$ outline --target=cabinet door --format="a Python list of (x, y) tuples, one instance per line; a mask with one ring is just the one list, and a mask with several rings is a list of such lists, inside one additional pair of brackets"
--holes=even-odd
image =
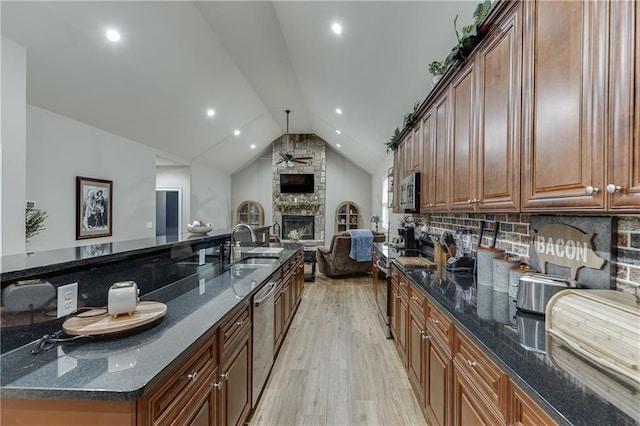
[(518, 211), (520, 204), (520, 130), (521, 116), (520, 112), (521, 92), (521, 55), (522, 31), (521, 26), (522, 4), (518, 2), (513, 11), (486, 42), (478, 54), (477, 65), (479, 81), (478, 136), (478, 169), (476, 207), (482, 211)]
[[(569, 210), (574, 209), (599, 211), (604, 209), (604, 189), (605, 119), (608, 22), (608, 4), (604, 1), (523, 1), (525, 11), (523, 69), (524, 90), (523, 94), (524, 106), (522, 211)], [(599, 191), (589, 191), (590, 186)]]
[(449, 183), (449, 175), (448, 171), (450, 166), (449, 149), (449, 99), (446, 93), (435, 102), (435, 133), (432, 141), (434, 144), (433, 150), (434, 154), (434, 160), (433, 165), (435, 177), (433, 187), (433, 200), (432, 211), (447, 211), (447, 194)]
[(397, 343), (403, 363), (406, 367), (408, 364), (408, 326), (409, 316), (408, 303), (404, 296), (400, 293), (400, 297), (398, 300), (398, 332)]
[(425, 356), (424, 357), (425, 346), (423, 343), (423, 338), (425, 331), (424, 319), (421, 315), (417, 314), (410, 307), (409, 312), (408, 349), (408, 372), (409, 378), (412, 383), (414, 388), (417, 392), (420, 403), (424, 404)]
[[(397, 300), (399, 297), (397, 285), (396, 283), (392, 281), (389, 291), (390, 291), (389, 300), (389, 306), (390, 328), (394, 339), (398, 339), (398, 323), (399, 319), (398, 314), (399, 309), (397, 305)], [(393, 268), (391, 273), (397, 273)]]
[(244, 342), (236, 351), (223, 361), (221, 369), (222, 388), (221, 407), (222, 425), (242, 425), (248, 414), (251, 407), (251, 388), (252, 384), (251, 379), (252, 368), (251, 361), (251, 337), (249, 332)]
[(178, 425), (201, 426), (210, 426), (218, 424), (218, 388), (222, 385), (215, 381), (218, 379), (218, 368), (216, 368), (196, 394), (178, 416), (173, 423)]
[(451, 417), (450, 413), (451, 409), (450, 397), (451, 393), (451, 355), (437, 344), (434, 340), (432, 336), (426, 335), (427, 339), (424, 339), (426, 368), (425, 391), (425, 403), (431, 426), (438, 426), (449, 425)]
[(609, 210), (614, 211), (630, 211), (637, 212), (640, 207), (640, 46), (640, 7), (638, 2), (628, 1), (611, 1), (612, 27), (610, 75), (610, 158), (608, 178), (606, 189), (609, 194)]
[(393, 213), (401, 213), (400, 204), (400, 188), (403, 176), (403, 172), (402, 168), (404, 167), (402, 153), (399, 145), (394, 152), (393, 182)]
[(421, 127), (422, 137), (422, 151), (421, 178), (421, 199), (420, 208), (421, 212), (429, 212), (434, 204), (433, 195), (433, 189), (435, 174), (435, 164), (433, 148), (435, 144), (433, 140), (435, 131), (433, 110), (429, 110), (423, 118)]
[(411, 166), (413, 171), (419, 172), (421, 167), (423, 145), (421, 125), (422, 125), (422, 121), (417, 119), (416, 120), (413, 125), (413, 132), (411, 150), (412, 148), (411, 159), (412, 159)]
[(504, 424), (494, 412), (490, 406), (483, 401), (480, 395), (471, 384), (467, 378), (457, 367), (454, 362), (453, 375), (454, 376), (453, 383), (454, 388), (453, 391), (453, 426), (484, 425), (491, 426)]
[(470, 64), (461, 74), (459, 78), (452, 84), (451, 92), (452, 112), (451, 160), (450, 173), (450, 211), (472, 211), (474, 207), (475, 195), (475, 144), (476, 134), (474, 130), (475, 92), (475, 69), (474, 64)]

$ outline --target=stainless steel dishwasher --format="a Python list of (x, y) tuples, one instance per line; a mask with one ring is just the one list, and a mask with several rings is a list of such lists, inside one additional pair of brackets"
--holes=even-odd
[(253, 296), (253, 369), (252, 380), (253, 384), (252, 393), (252, 408), (254, 407), (263, 388), (274, 361), (274, 295), (277, 285), (277, 281), (271, 281)]

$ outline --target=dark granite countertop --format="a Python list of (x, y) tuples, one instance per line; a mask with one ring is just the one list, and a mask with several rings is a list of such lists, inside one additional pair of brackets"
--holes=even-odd
[[(272, 244), (271, 247), (283, 247), (280, 253), (250, 253), (252, 257), (279, 257), (271, 266), (244, 265), (239, 268), (232, 266), (219, 271), (207, 264), (195, 275), (167, 287), (145, 299), (165, 302), (168, 308), (166, 315), (154, 327), (130, 335), (108, 340), (87, 340), (61, 344), (48, 351), (35, 355), (31, 354), (31, 345), (26, 345), (3, 355), (0, 359), (2, 398), (130, 401), (141, 397), (170, 370), (172, 363), (210, 329), (219, 325), (225, 315), (244, 303), (249, 303), (250, 297), (294, 254), (303, 247), (297, 244)], [(204, 293), (198, 284), (201, 278), (205, 279)], [(243, 250), (243, 258), (252, 248), (248, 247)]]
[[(564, 371), (556, 366), (545, 350), (546, 338), (543, 316), (529, 315), (517, 312), (514, 300), (506, 293), (494, 292), (492, 287), (477, 285), (472, 274), (455, 274), (448, 272), (442, 267), (438, 269), (405, 269), (394, 263), (401, 270), (425, 293), (429, 300), (451, 318), (456, 327), (484, 351), (486, 355), (559, 424), (588, 425), (625, 425), (640, 424), (640, 407), (625, 407), (612, 403), (614, 397), (601, 395), (588, 386), (593, 377), (579, 377)], [(618, 380), (612, 371), (595, 367), (608, 380)], [(377, 245), (379, 251), (389, 253), (388, 248)]]

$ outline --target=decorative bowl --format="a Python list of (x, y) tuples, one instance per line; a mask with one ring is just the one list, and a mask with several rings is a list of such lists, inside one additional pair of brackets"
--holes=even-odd
[(213, 227), (209, 226), (203, 225), (194, 226), (190, 224), (187, 224), (187, 231), (193, 234), (205, 234), (211, 231)]

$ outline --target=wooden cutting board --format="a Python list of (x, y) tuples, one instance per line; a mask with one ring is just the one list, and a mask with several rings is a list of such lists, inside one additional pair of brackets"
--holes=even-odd
[(401, 256), (395, 259), (402, 267), (407, 268), (434, 268), (438, 265), (428, 259), (421, 257), (415, 257)]
[(96, 309), (88, 311), (66, 320), (63, 324), (63, 328), (64, 332), (70, 335), (82, 335), (86, 336), (107, 335), (129, 331), (150, 323), (164, 316), (167, 310), (167, 306), (163, 303), (150, 301), (143, 301), (138, 304), (135, 312), (131, 315), (124, 314), (114, 317), (108, 314), (106, 308)]

